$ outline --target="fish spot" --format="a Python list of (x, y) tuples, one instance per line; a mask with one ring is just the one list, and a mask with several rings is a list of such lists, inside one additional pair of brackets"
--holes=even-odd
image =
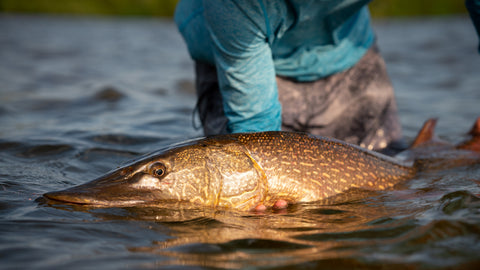
[(343, 166), (346, 164), (344, 162), (340, 160), (336, 160), (335, 162), (340, 165)]
[(311, 163), (300, 162), (300, 165), (305, 166), (312, 167), (315, 165)]

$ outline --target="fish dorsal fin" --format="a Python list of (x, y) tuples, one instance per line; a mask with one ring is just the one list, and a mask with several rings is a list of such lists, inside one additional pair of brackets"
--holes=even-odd
[(410, 148), (414, 148), (420, 145), (428, 142), (432, 142), (438, 140), (438, 139), (435, 134), (435, 129), (437, 121), (437, 119), (435, 118), (431, 118), (426, 121), (421, 129), (418, 133), (415, 139), (411, 145), (410, 144)]

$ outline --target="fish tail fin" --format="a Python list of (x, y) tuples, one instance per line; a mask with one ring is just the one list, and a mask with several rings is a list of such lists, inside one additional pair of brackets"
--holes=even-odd
[(457, 144), (457, 149), (468, 150), (480, 153), (480, 117), (478, 117), (475, 122), (471, 129), (468, 133), (471, 137), (470, 139), (463, 142), (458, 145)]
[(479, 137), (480, 135), (480, 117), (478, 117), (475, 122), (471, 129), (468, 133), (470, 135), (475, 137)]

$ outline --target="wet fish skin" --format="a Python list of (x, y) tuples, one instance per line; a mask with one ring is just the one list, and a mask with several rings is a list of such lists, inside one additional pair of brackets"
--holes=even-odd
[(352, 188), (360, 188), (376, 190), (388, 189), (414, 176), (416, 169), (389, 157), (337, 140), (300, 133), (278, 132), (245, 133), (214, 136), (202, 139), (190, 141), (185, 144), (153, 153), (88, 183), (60, 191), (45, 193), (44, 197), (56, 201), (105, 207), (140, 205), (162, 205), (171, 202), (185, 201), (193, 204), (211, 207), (232, 208), (240, 210), (251, 210), (260, 205), (270, 207), (280, 200), (284, 200), (290, 203), (318, 201), (335, 195)]

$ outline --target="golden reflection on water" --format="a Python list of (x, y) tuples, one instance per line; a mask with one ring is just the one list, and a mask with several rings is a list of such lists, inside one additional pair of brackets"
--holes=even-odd
[[(332, 260), (339, 260), (350, 265), (370, 246), (377, 245), (402, 235), (416, 227), (410, 221), (402, 219), (391, 219), (388, 215), (403, 215), (404, 210), (384, 204), (378, 199), (381, 194), (367, 191), (355, 191), (324, 203), (334, 203), (327, 205), (317, 203), (294, 205), (283, 211), (270, 211), (262, 213), (227, 211), (216, 211), (212, 209), (185, 209), (131, 208), (126, 216), (116, 218), (126, 218), (154, 220), (168, 229), (169, 239), (160, 241), (153, 240), (150, 246), (129, 247), (129, 251), (155, 254), (169, 259), (160, 260), (154, 265), (184, 265), (223, 268), (242, 268), (248, 266), (281, 266), (306, 263), (313, 261), (328, 262)], [(409, 215), (426, 207), (417, 209), (408, 209)], [(102, 218), (113, 218), (103, 214)]]

